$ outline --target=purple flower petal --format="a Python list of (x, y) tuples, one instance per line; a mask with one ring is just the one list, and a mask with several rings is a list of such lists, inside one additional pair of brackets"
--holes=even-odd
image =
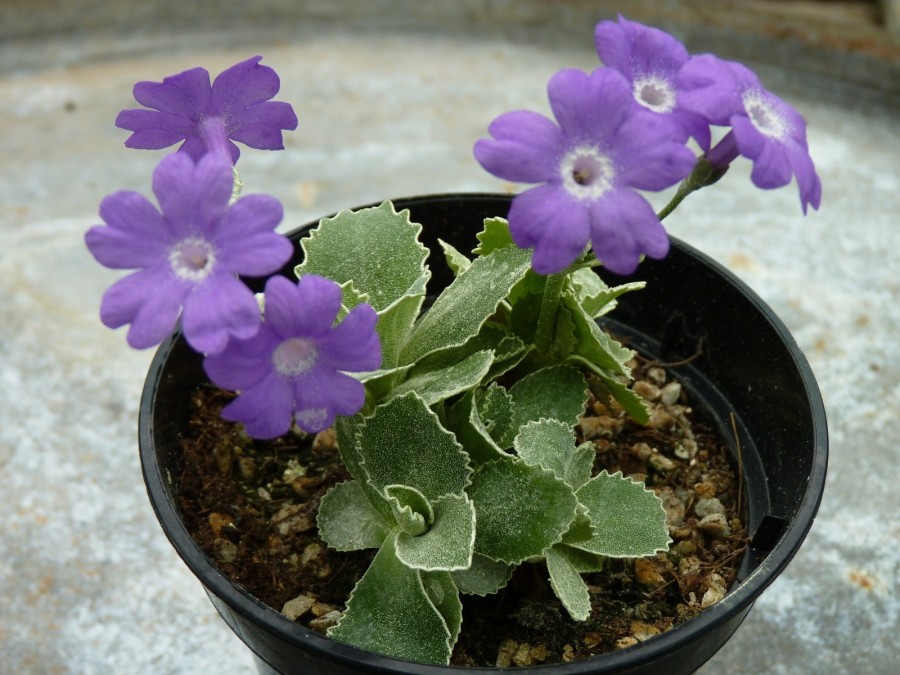
[(284, 149), (282, 130), (292, 130), (297, 128), (298, 120), (291, 106), (284, 102), (271, 101), (253, 105), (235, 116), (231, 123), (230, 138), (255, 149), (274, 150)]
[[(220, 263), (237, 274), (249, 276), (263, 276), (278, 269), (290, 260), (294, 250), (290, 239), (273, 231), (282, 220), (283, 208), (276, 199), (263, 195), (250, 195), (239, 200), (228, 209), (212, 239), (213, 244), (222, 251), (219, 258)], [(240, 246), (230, 246), (229, 242), (236, 239), (240, 240)]]
[(532, 266), (537, 274), (550, 274), (562, 271), (582, 254), (589, 240), (590, 235), (588, 214), (583, 205), (558, 188), (550, 186), (541, 186), (527, 191), (514, 198), (508, 216), (512, 236), (517, 245), (523, 248), (534, 247)]
[(336, 414), (353, 415), (361, 409), (365, 400), (365, 389), (359, 381), (347, 375), (331, 370), (316, 370), (305, 377), (296, 381), (294, 387), (296, 413), (295, 418), (299, 427), (310, 433), (322, 431), (333, 424)]
[[(633, 100), (630, 85), (621, 73), (612, 69), (598, 68), (588, 75), (579, 70), (567, 69), (557, 72), (548, 83), (548, 96), (551, 106), (564, 135), (569, 139), (583, 140), (585, 136), (602, 138), (614, 134), (631, 113)], [(602, 109), (602, 115), (597, 108)]]
[(250, 196), (244, 206), (227, 207), (231, 192), (233, 170), (227, 159), (208, 153), (196, 166), (189, 155), (181, 153), (163, 158), (154, 173), (153, 186), (162, 207), (162, 214), (137, 193), (121, 192), (107, 197), (100, 206), (106, 225), (92, 228), (85, 234), (86, 245), (100, 262), (112, 268), (137, 268), (141, 270), (113, 285), (104, 297), (100, 316), (110, 328), (132, 323), (128, 343), (141, 348), (157, 344), (173, 330), (180, 308), (184, 306), (184, 330), (189, 343), (197, 350), (209, 352), (222, 350), (230, 337), (246, 338), (255, 333), (259, 325), (259, 310), (253, 295), (235, 276), (241, 274), (268, 275), (278, 270), (292, 255), (292, 244), (273, 231), (281, 217), (281, 206), (272, 197)]
[(160, 343), (172, 333), (176, 324), (185, 290), (172, 282), (171, 278), (161, 270), (148, 269), (127, 276), (114, 283), (104, 294), (101, 304), (101, 320), (107, 327), (114, 328), (131, 323), (126, 339), (131, 347), (138, 349), (151, 347)]
[(540, 182), (552, 180), (555, 174), (552, 158), (558, 156), (563, 142), (562, 133), (557, 125), (542, 115), (531, 111), (513, 111), (500, 116), (493, 121), (488, 129), (495, 139), (482, 139), (475, 143), (474, 153), (477, 160), (488, 172), (507, 180), (522, 182)]
[(270, 68), (259, 64), (261, 57), (257, 56), (239, 63), (220, 74), (211, 86), (208, 71), (202, 68), (194, 68), (166, 78), (161, 83), (139, 82), (133, 87), (136, 100), (152, 110), (124, 110), (117, 116), (116, 125), (133, 132), (126, 142), (127, 148), (160, 149), (184, 140), (179, 150), (188, 154), (196, 161), (208, 152), (218, 152), (230, 157), (233, 164), (241, 154), (231, 141), (238, 140), (252, 147), (263, 149), (283, 149), (282, 130), (297, 128), (297, 119), (289, 103), (268, 101), (279, 89), (279, 76)]
[(162, 83), (143, 81), (134, 85), (133, 94), (136, 101), (146, 107), (172, 114), (185, 116), (196, 121), (209, 107), (211, 94), (208, 71), (199, 66), (165, 78)]
[[(288, 431), (293, 416), (302, 429), (314, 433), (330, 426), (337, 415), (352, 415), (359, 411), (365, 401), (365, 390), (361, 383), (343, 372), (375, 369), (380, 365), (381, 351), (375, 327), (378, 315), (366, 304), (356, 306), (337, 327), (332, 325), (340, 305), (340, 287), (332, 281), (309, 274), (295, 284), (283, 277), (274, 277), (267, 282), (264, 321), (256, 335), (246, 340), (234, 338), (220, 354), (207, 356), (203, 365), (211, 379), (221, 387), (244, 389), (235, 402), (226, 408), (228, 419), (244, 423), (248, 434), (260, 438), (268, 438)], [(260, 390), (274, 386), (278, 391), (273, 395)]]
[(591, 207), (591, 235), (593, 248), (598, 258), (606, 268), (615, 273), (625, 275), (633, 273), (637, 267), (642, 252), (652, 258), (663, 258), (668, 253), (669, 241), (666, 232), (649, 203), (641, 196), (628, 190), (620, 190)]
[(260, 316), (259, 307), (254, 295), (245, 285), (229, 274), (221, 274), (207, 279), (204, 283), (197, 286), (185, 299), (183, 312), (182, 327), (186, 339), (193, 349), (199, 352), (213, 354), (221, 352), (228, 344), (230, 336), (240, 339), (247, 339), (256, 334), (260, 324)]
[(86, 233), (85, 240), (90, 251), (101, 264), (114, 269), (133, 269), (157, 264), (173, 241), (168, 225), (153, 205), (139, 193), (128, 191), (120, 191), (105, 198), (100, 204), (100, 215), (109, 226), (94, 226)]
[(355, 372), (363, 372), (377, 370), (381, 365), (381, 349), (379, 337), (375, 329), (377, 322), (377, 315), (373, 308), (367, 304), (361, 304), (350, 310), (340, 323), (332, 328), (327, 341), (320, 343), (321, 363), (336, 370)]
[(204, 360), (203, 367), (209, 378), (219, 386), (231, 390), (244, 390), (255, 386), (272, 372), (271, 354), (280, 342), (264, 322), (255, 335), (247, 340), (231, 340), (225, 350), (216, 354), (208, 354)]
[(240, 393), (236, 399), (223, 408), (222, 417), (227, 420), (244, 424), (246, 433), (252, 437), (261, 439), (276, 438), (288, 432), (292, 424), (294, 401), (293, 387), (291, 382), (272, 372), (254, 386)]
[(278, 76), (272, 68), (260, 65), (263, 56), (255, 56), (230, 67), (217, 76), (212, 86), (212, 103), (215, 108), (222, 110), (230, 108), (244, 108), (270, 99), (278, 93), (280, 86), (280, 81)]
[(670, 76), (676, 74), (678, 70), (689, 58), (688, 52), (678, 40), (661, 30), (636, 23), (619, 16), (618, 22), (606, 21), (599, 23), (595, 30), (595, 43), (598, 54), (605, 65), (616, 69), (632, 81), (643, 75)]

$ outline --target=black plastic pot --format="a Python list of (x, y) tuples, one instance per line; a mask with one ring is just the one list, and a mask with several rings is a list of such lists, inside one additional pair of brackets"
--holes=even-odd
[[(691, 673), (709, 659), (732, 635), (764, 589), (780, 574), (797, 551), (810, 528), (823, 493), (827, 460), (827, 432), (824, 406), (811, 369), (784, 325), (756, 294), (717, 263), (680, 241), (673, 240), (671, 253), (663, 261), (644, 261), (634, 278), (647, 281), (647, 289), (622, 296), (611, 330), (630, 336), (635, 347), (666, 362), (678, 362), (700, 353), (690, 364), (674, 368), (674, 373), (691, 392), (695, 408), (703, 408), (732, 442), (734, 455), (742, 465), (745, 518), (752, 540), (732, 591), (722, 600), (687, 623), (631, 648), (577, 662), (521, 669), (516, 672), (567, 675), (594, 673)], [(447, 675), (460, 669), (406, 662), (365, 652), (333, 641), (287, 619), (224, 577), (189, 535), (180, 518), (175, 499), (180, 450), (179, 438), (186, 427), (191, 390), (204, 379), (200, 360), (178, 334), (160, 346), (147, 375), (140, 412), (140, 453), (148, 493), (163, 529), (181, 557), (202, 583), (222, 618), (255, 653), (262, 672), (309, 673), (413, 673), (425, 675)], [(424, 225), (423, 241), (432, 249), (432, 289), (444, 286), (452, 279), (437, 245), (437, 237), (469, 251), (485, 217), (505, 215), (511, 198), (503, 195), (451, 194), (396, 200), (396, 209), (409, 208), (413, 220)], [(299, 259), (284, 266), (288, 275)], [(617, 283), (628, 280), (616, 276), (606, 281)], [(292, 234), (298, 239), (309, 226)]]

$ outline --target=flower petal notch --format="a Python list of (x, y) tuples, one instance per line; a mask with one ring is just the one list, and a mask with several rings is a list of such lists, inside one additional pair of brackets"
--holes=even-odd
[(331, 426), (337, 415), (355, 415), (365, 403), (365, 391), (361, 382), (346, 373), (376, 370), (381, 365), (381, 346), (375, 327), (378, 316), (369, 304), (356, 305), (337, 325), (335, 320), (341, 308), (341, 288), (334, 282), (316, 275), (306, 275), (296, 284), (281, 276), (270, 277), (265, 288), (265, 311), (264, 320), (257, 333), (248, 339), (231, 341), (222, 353), (208, 356), (204, 362), (205, 373), (219, 386), (240, 392), (236, 399), (223, 408), (224, 419), (243, 423), (248, 435), (255, 438), (273, 438), (287, 433), (294, 422), (305, 432), (317, 433)]
[(291, 256), (293, 248), (288, 238), (274, 232), (283, 215), (281, 204), (271, 196), (249, 195), (230, 205), (234, 171), (226, 159), (210, 154), (197, 163), (187, 154), (174, 154), (163, 159), (153, 174), (153, 188), (160, 205), (161, 212), (146, 198), (133, 191), (120, 191), (105, 198), (99, 208), (104, 224), (92, 227), (84, 237), (89, 250), (100, 263), (114, 269), (137, 269), (108, 288), (101, 305), (101, 318), (106, 327), (117, 328), (130, 323), (127, 340), (133, 348), (147, 348), (157, 345), (174, 330), (180, 314), (186, 340), (196, 351), (214, 353), (223, 350), (230, 338), (248, 338), (255, 334), (261, 321), (255, 296), (235, 275), (261, 276), (277, 271)]
[(129, 148), (148, 149), (163, 149), (183, 140), (179, 149), (197, 160), (208, 152), (216, 152), (228, 157), (234, 165), (241, 154), (234, 140), (256, 149), (277, 150), (284, 149), (282, 131), (297, 129), (298, 121), (291, 105), (285, 102), (271, 101), (281, 87), (279, 77), (272, 68), (260, 65), (261, 56), (255, 56), (224, 70), (211, 85), (207, 69), (198, 67), (164, 78), (162, 82), (139, 81), (134, 87), (134, 98), (146, 108), (120, 111), (115, 126), (133, 132), (124, 144)]

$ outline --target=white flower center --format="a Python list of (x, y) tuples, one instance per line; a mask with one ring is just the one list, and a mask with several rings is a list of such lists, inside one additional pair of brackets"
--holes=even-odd
[(582, 146), (569, 151), (564, 157), (559, 168), (563, 184), (566, 190), (575, 197), (581, 200), (594, 200), (599, 198), (612, 187), (615, 173), (611, 160), (596, 148), (591, 146)]
[(780, 140), (784, 138), (788, 129), (788, 125), (782, 114), (771, 102), (767, 101), (756, 91), (748, 91), (743, 94), (742, 101), (748, 116), (755, 128), (763, 134)]
[(316, 363), (318, 352), (314, 341), (306, 338), (295, 337), (284, 340), (274, 351), (272, 358), (275, 369), (280, 374), (287, 377), (292, 377), (305, 373)]
[(321, 408), (310, 408), (296, 412), (296, 417), (301, 427), (312, 429), (318, 429), (322, 427), (327, 419), (328, 413), (327, 409)]
[(169, 252), (169, 262), (174, 273), (178, 278), (196, 283), (204, 280), (211, 272), (215, 263), (215, 254), (212, 245), (201, 237), (188, 237), (173, 246)]
[(670, 82), (656, 76), (647, 76), (636, 80), (633, 84), (633, 94), (636, 101), (643, 106), (655, 112), (663, 114), (671, 112), (675, 108), (677, 96)]

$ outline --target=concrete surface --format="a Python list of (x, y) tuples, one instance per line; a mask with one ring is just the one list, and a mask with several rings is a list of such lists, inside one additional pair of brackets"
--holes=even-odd
[(121, 188), (149, 191), (150, 172), (164, 152), (127, 151), (113, 121), (118, 110), (132, 106), (131, 84), (202, 64), (214, 73), (257, 52), (283, 77), (280, 99), (292, 101), (302, 120), (283, 153), (244, 152), (241, 162), (246, 191), (271, 193), (285, 202), (285, 229), (348, 206), (416, 193), (510, 189), (483, 172), (471, 157), (471, 146), (497, 113), (520, 107), (546, 110), (545, 81), (557, 68), (593, 68), (592, 24), (619, 11), (678, 32), (693, 49), (748, 60), (771, 88), (790, 100), (808, 117), (810, 142), (825, 188), (822, 211), (803, 218), (794, 186), (765, 194), (750, 186), (748, 164), (740, 163), (719, 185), (690, 199), (666, 222), (671, 231), (734, 269), (782, 316), (812, 363), (828, 406), (832, 450), (825, 500), (805, 545), (784, 575), (763, 595), (736, 636), (701, 670), (701, 674), (772, 673), (787, 675), (896, 672), (898, 611), (900, 434), (900, 227), (898, 52), (863, 9), (850, 8), (850, 18), (817, 15), (817, 3), (650, 3), (520, 1), (406, 2), (104, 3), (7, 0), (0, 8), (0, 536), (0, 673), (252, 673), (252, 657), (219, 619), (198, 584), (168, 545), (146, 500), (137, 457), (136, 422), (138, 399), (151, 353), (129, 351), (123, 333), (105, 330), (97, 318), (100, 296), (117, 275), (93, 262), (81, 240), (103, 196)]

